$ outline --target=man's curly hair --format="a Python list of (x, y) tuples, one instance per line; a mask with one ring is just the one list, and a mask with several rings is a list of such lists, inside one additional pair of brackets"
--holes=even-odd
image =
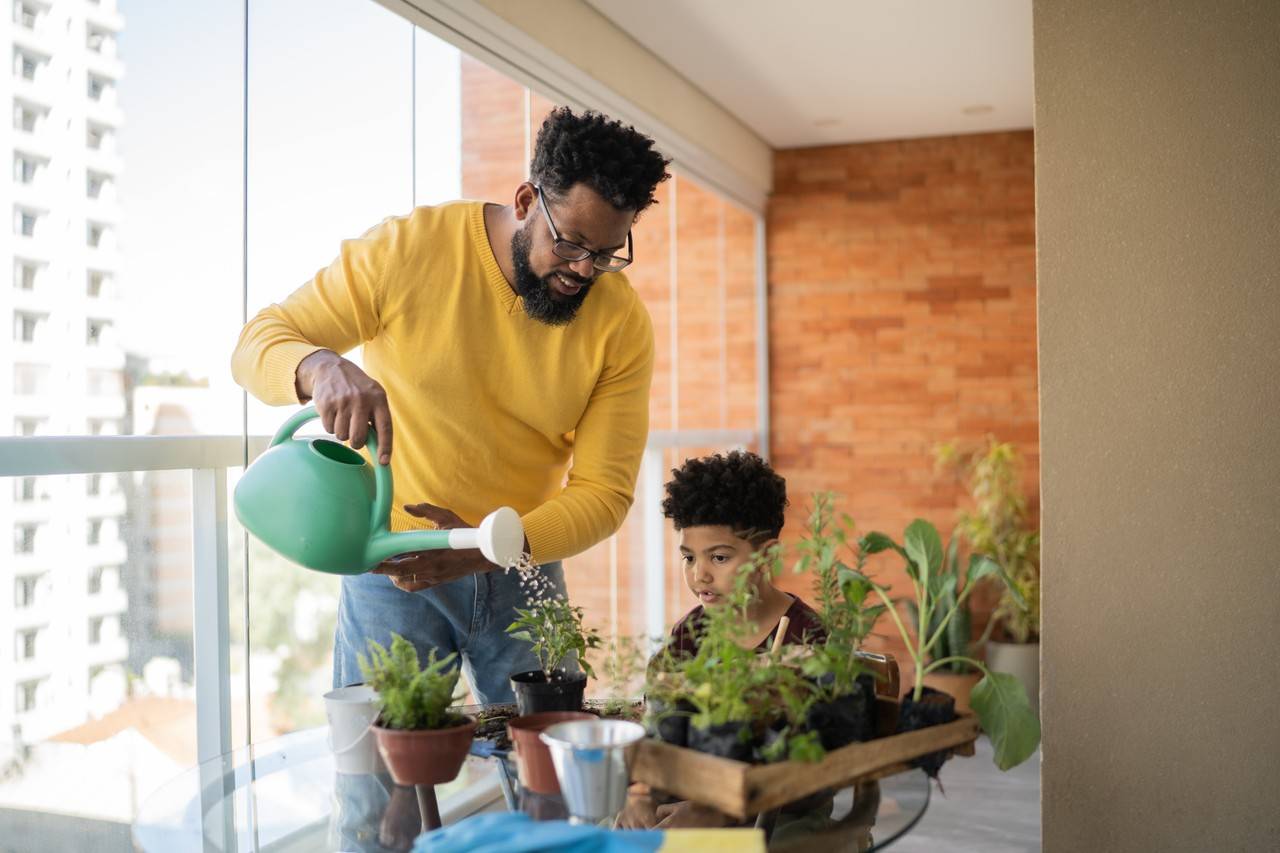
[(681, 468), (672, 470), (673, 479), (665, 485), (666, 496), (662, 504), (663, 515), (672, 520), (677, 531), (694, 526), (728, 526), (739, 536), (755, 543), (778, 537), (782, 529), (787, 504), (785, 479), (780, 476), (759, 456), (751, 452), (735, 450), (729, 453), (687, 460)]
[(654, 193), (658, 184), (670, 177), (666, 170), (670, 160), (654, 149), (653, 140), (628, 126), (594, 111), (587, 111), (579, 115), (567, 107), (558, 107), (550, 112), (539, 130), (530, 170), (531, 179), (553, 198), (562, 198), (576, 183), (585, 183), (618, 210), (633, 210), (638, 213), (655, 202)]

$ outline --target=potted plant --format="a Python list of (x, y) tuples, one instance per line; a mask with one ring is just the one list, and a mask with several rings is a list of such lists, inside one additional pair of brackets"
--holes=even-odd
[[(581, 711), (587, 677), (594, 677), (594, 672), (586, 657), (587, 651), (600, 648), (601, 640), (598, 630), (583, 626), (583, 608), (571, 605), (564, 596), (553, 590), (547, 590), (545, 582), (531, 581), (543, 589), (528, 609), (516, 609), (517, 618), (505, 629), (510, 636), (529, 643), (540, 664), (540, 669), (513, 674), (511, 678), (520, 716), (545, 711)], [(571, 672), (566, 665), (576, 660), (576, 668)]]
[(415, 646), (394, 632), (389, 650), (371, 639), (368, 644), (369, 656), (359, 655), (359, 664), (367, 684), (378, 692), (382, 702), (381, 712), (372, 727), (379, 751), (397, 785), (435, 785), (455, 779), (469, 750), (476, 726), (474, 719), (450, 711), (459, 674), (454, 652), (439, 660), (432, 649), (426, 667), (421, 667)]
[(796, 664), (774, 659), (771, 655), (758, 653), (743, 641), (750, 624), (747, 615), (754, 593), (751, 577), (760, 571), (775, 571), (780, 562), (780, 548), (774, 545), (769, 551), (757, 554), (738, 569), (733, 589), (723, 604), (705, 611), (696, 653), (687, 657), (668, 656), (656, 673), (652, 668), (647, 696), (662, 695), (676, 717), (688, 717), (685, 745), (695, 750), (745, 762), (790, 758), (816, 760), (825, 754), (816, 734), (807, 729), (807, 714), (817, 695), (813, 684), (804, 678)]
[[(941, 573), (957, 577), (956, 583), (944, 583), (936, 601), (936, 607), (931, 611), (926, 633), (930, 635), (937, 634), (938, 640), (928, 654), (926, 664), (945, 661), (935, 669), (929, 669), (923, 680), (924, 685), (948, 694), (954, 698), (956, 711), (963, 712), (970, 711), (969, 701), (972, 689), (981, 677), (981, 672), (969, 662), (980, 655), (975, 650), (983, 648), (984, 638), (971, 643), (972, 621), (969, 596), (961, 601), (955, 589), (961, 585), (957, 538), (953, 538), (946, 550)], [(920, 614), (914, 602), (908, 600), (904, 602), (914, 632), (920, 634)], [(943, 629), (943, 619), (953, 611), (954, 615)]]
[(936, 452), (939, 463), (964, 474), (966, 487), (974, 502), (974, 509), (961, 513), (955, 532), (972, 551), (987, 554), (1000, 565), (1012, 583), (1012, 590), (1003, 591), (984, 633), (987, 665), (991, 670), (1015, 675), (1027, 690), (1033, 709), (1038, 709), (1040, 601), (1039, 586), (1039, 530), (1027, 520), (1027, 504), (1020, 485), (1020, 460), (1013, 444), (989, 438), (984, 449), (976, 451), (960, 451), (955, 443), (941, 445)]
[[(858, 541), (859, 570), (843, 567), (838, 571), (866, 583), (877, 594), (900, 633), (915, 667), (915, 681), (912, 691), (904, 697), (900, 708), (899, 731), (908, 731), (948, 722), (956, 717), (953, 698), (924, 686), (923, 679), (930, 671), (945, 665), (954, 657), (930, 657), (951, 622), (983, 577), (994, 577), (1005, 583), (1017, 601), (1020, 594), (997, 563), (983, 554), (971, 554), (962, 589), (958, 589), (961, 579), (957, 573), (943, 571), (945, 558), (940, 537), (934, 525), (919, 518), (906, 527), (902, 546), (881, 532), (870, 532)], [(1004, 771), (1026, 760), (1039, 746), (1040, 724), (1029, 706), (1025, 689), (1011, 674), (992, 672), (978, 660), (965, 659), (984, 674), (972, 690), (970, 704), (993, 742), (995, 763)], [(935, 626), (912, 633), (907, 629), (885, 587), (874, 582), (860, 570), (867, 555), (892, 550), (902, 557), (912, 587), (919, 626)], [(935, 776), (946, 754), (936, 752), (917, 761), (931, 776)], [(941, 622), (932, 619), (934, 612), (941, 612)]]
[(828, 493), (815, 494), (805, 538), (798, 545), (801, 555), (795, 566), (796, 573), (813, 570), (815, 602), (825, 636), (822, 641), (810, 644), (801, 662), (801, 671), (813, 681), (816, 694), (807, 712), (806, 728), (817, 733), (823, 747), (828, 750), (874, 738), (876, 726), (875, 676), (859, 660), (856, 653), (885, 608), (868, 600), (869, 584), (853, 575), (841, 576), (839, 553), (846, 548), (853, 522), (846, 514), (839, 520), (834, 519), (834, 497)]

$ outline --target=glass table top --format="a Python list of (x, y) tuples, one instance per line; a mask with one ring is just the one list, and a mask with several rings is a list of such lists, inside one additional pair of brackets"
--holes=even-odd
[[(422, 828), (422, 814), (415, 788), (396, 786), (386, 774), (339, 774), (327, 741), (327, 727), (287, 735), (201, 764), (173, 779), (145, 801), (133, 826), (134, 844), (141, 851), (366, 851), (374, 853), (409, 850)], [(842, 789), (806, 811), (782, 809), (770, 827), (769, 850), (809, 852), (817, 840), (827, 852), (881, 850), (912, 828), (927, 808), (931, 783), (918, 769), (857, 788)], [(562, 819), (566, 814), (558, 798), (524, 794), (513, 781), (516, 772), (499, 757), (484, 759), (469, 756), (457, 780), (436, 788), (440, 814), (445, 826), (482, 811), (501, 811), (515, 804), (538, 819)]]

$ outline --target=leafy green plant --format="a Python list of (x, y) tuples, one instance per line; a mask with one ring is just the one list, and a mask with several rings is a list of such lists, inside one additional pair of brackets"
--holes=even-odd
[(373, 640), (368, 641), (369, 656), (358, 654), (358, 662), (366, 683), (378, 692), (382, 704), (381, 721), (387, 728), (403, 730), (427, 730), (443, 728), (460, 723), (462, 718), (449, 712), (460, 671), (455, 664), (456, 652), (437, 660), (435, 649), (431, 649), (427, 665), (421, 668), (416, 648), (401, 635), (393, 633), (390, 650)]
[(571, 605), (567, 599), (557, 593), (537, 599), (529, 609), (515, 609), (517, 617), (505, 630), (512, 638), (529, 642), (548, 680), (552, 680), (554, 673), (563, 669), (571, 654), (576, 654), (578, 664), (588, 677), (595, 677), (594, 670), (587, 658), (587, 651), (601, 647), (602, 641), (598, 630), (583, 626), (583, 608)]
[(974, 510), (961, 513), (955, 531), (973, 552), (987, 554), (1000, 565), (1012, 584), (1003, 594), (983, 636), (984, 641), (994, 626), (1000, 625), (1015, 643), (1035, 642), (1038, 638), (1040, 625), (1039, 589), (1040, 531), (1028, 523), (1026, 501), (1020, 485), (1020, 460), (1014, 445), (989, 437), (984, 449), (962, 451), (955, 442), (940, 445), (935, 452), (939, 467), (952, 469), (965, 478), (965, 485), (974, 502)]
[[(952, 673), (962, 674), (975, 671), (970, 663), (972, 619), (968, 598), (961, 602), (956, 589), (961, 586), (967, 588), (967, 584), (961, 584), (957, 541), (954, 537), (947, 548), (941, 570), (942, 575), (953, 575), (957, 581), (942, 584), (925, 633), (929, 635), (937, 634), (938, 640), (929, 652), (927, 663), (941, 660), (946, 661), (939, 668)], [(920, 614), (915, 602), (908, 600), (904, 604), (916, 633), (920, 634)], [(943, 621), (948, 613), (955, 613), (944, 627)], [(981, 645), (984, 639), (973, 645)]]
[[(916, 519), (906, 528), (902, 546), (881, 532), (869, 532), (858, 541), (859, 557), (890, 550), (902, 557), (914, 591), (914, 604), (919, 617), (917, 626), (925, 626), (925, 630), (908, 631), (886, 589), (858, 571), (846, 569), (862, 578), (881, 599), (900, 633), (915, 667), (914, 701), (922, 698), (924, 676), (959, 657), (983, 672), (983, 677), (972, 691), (970, 703), (995, 746), (995, 763), (1004, 771), (1026, 760), (1038, 747), (1040, 736), (1039, 722), (1031, 709), (1024, 689), (1014, 676), (989, 671), (981, 662), (964, 656), (931, 657), (933, 651), (961, 607), (982, 579), (990, 577), (1002, 581), (1017, 601), (1019, 594), (999, 564), (983, 554), (971, 554), (962, 589), (956, 589), (961, 580), (957, 572), (944, 572), (944, 554), (941, 539), (935, 527), (924, 519)], [(935, 612), (941, 615), (940, 622), (933, 619)]]
[(815, 689), (794, 666), (778, 665), (767, 655), (761, 655), (748, 645), (747, 635), (750, 631), (749, 609), (755, 595), (752, 576), (759, 572), (775, 573), (781, 562), (781, 546), (773, 545), (739, 567), (732, 590), (723, 605), (705, 609), (697, 653), (673, 664), (687, 700), (696, 708), (690, 724), (701, 729), (732, 722), (763, 724), (770, 717), (783, 716), (793, 724), (803, 723), (808, 708), (815, 699)]
[(885, 610), (884, 605), (872, 603), (867, 597), (872, 587), (856, 573), (850, 573), (839, 555), (848, 548), (854, 522), (846, 513), (836, 517), (834, 494), (819, 493), (814, 496), (805, 536), (796, 547), (801, 555), (794, 568), (797, 573), (812, 571), (814, 576), (814, 591), (819, 619), (826, 634), (826, 641), (808, 646), (808, 653), (801, 664), (804, 674), (815, 679), (821, 700), (828, 701), (853, 692), (857, 678), (868, 670), (854, 655)]

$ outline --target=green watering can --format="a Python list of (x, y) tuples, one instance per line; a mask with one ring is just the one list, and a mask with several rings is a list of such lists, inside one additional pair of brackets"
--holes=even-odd
[[(345, 575), (362, 574), (395, 555), (425, 550), (478, 548), (489, 561), (506, 568), (523, 553), (524, 530), (518, 513), (506, 506), (488, 515), (477, 529), (424, 530), (389, 533), (388, 526), (393, 490), (390, 467), (379, 464), (372, 466), (360, 453), (335, 440), (326, 437), (292, 438), (301, 425), (319, 416), (314, 407), (303, 408), (280, 427), (267, 450), (246, 469), (234, 492), (235, 513), (245, 528), (286, 559), (316, 571)], [(377, 458), (376, 437), (371, 427), (367, 442), (373, 459)]]

